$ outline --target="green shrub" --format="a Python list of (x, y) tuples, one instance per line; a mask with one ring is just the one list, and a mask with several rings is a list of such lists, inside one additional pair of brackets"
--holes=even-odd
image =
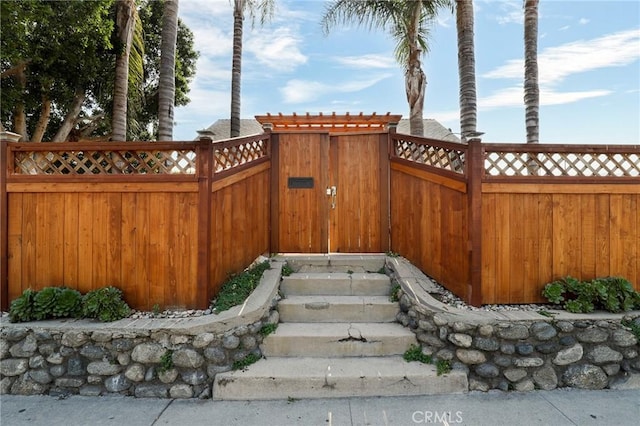
[(395, 284), (391, 289), (389, 298), (391, 302), (398, 302), (400, 298), (399, 296), (401, 288), (401, 286), (397, 284)]
[(129, 316), (130, 312), (130, 308), (122, 299), (122, 292), (114, 287), (110, 286), (91, 291), (83, 297), (83, 316), (87, 318), (94, 318), (104, 322), (115, 321)]
[(259, 283), (264, 271), (270, 269), (270, 263), (266, 261), (256, 265), (237, 275), (233, 275), (223, 284), (219, 293), (212, 303), (213, 309), (217, 312), (225, 311), (232, 307), (243, 303)]
[(450, 372), (452, 368), (450, 362), (447, 360), (443, 360), (441, 359), (436, 362), (437, 375), (439, 376), (443, 374), (446, 374)]
[(173, 352), (172, 350), (168, 350), (161, 356), (160, 363), (160, 367), (159, 365), (158, 370), (161, 374), (162, 373), (166, 372), (173, 368), (174, 364), (173, 363)]
[(288, 263), (285, 263), (282, 268), (281, 276), (290, 276), (294, 271)]
[(620, 312), (640, 308), (640, 293), (636, 292), (628, 280), (618, 277), (610, 277), (598, 278), (591, 281), (580, 281), (569, 276), (568, 277), (546, 284), (542, 294), (549, 302), (557, 305), (562, 304), (567, 311), (577, 313), (585, 313), (592, 312), (596, 309), (601, 309), (613, 312)]
[(416, 361), (427, 364), (432, 364), (432, 359), (430, 355), (426, 355), (422, 352), (422, 348), (418, 345), (412, 344), (407, 351), (404, 352), (403, 358), (408, 362)]
[(259, 356), (253, 353), (251, 353), (246, 356), (240, 360), (236, 361), (233, 362), (232, 369), (235, 370), (244, 369), (250, 365), (258, 361), (260, 358)]
[(275, 332), (278, 326), (278, 323), (269, 323), (264, 325), (263, 325), (259, 332), (263, 337), (265, 337), (274, 332)]
[(23, 322), (32, 321), (34, 318), (34, 299), (36, 292), (30, 289), (23, 290), (23, 294), (11, 302), (9, 313), (10, 321), (13, 322)]
[(56, 303), (53, 309), (53, 317), (57, 318), (80, 317), (82, 313), (82, 296), (80, 292), (76, 290), (68, 288), (61, 288), (57, 295)]
[(53, 312), (57, 302), (57, 299), (61, 289), (58, 287), (46, 287), (36, 293), (34, 297), (34, 320), (42, 320), (54, 317), (53, 316)]

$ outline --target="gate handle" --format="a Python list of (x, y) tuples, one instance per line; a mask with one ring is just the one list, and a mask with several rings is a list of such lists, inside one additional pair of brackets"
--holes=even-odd
[(331, 208), (334, 209), (335, 209), (336, 205), (336, 198), (337, 190), (336, 186), (331, 186), (329, 189), (329, 186), (326, 190), (326, 194), (331, 197)]

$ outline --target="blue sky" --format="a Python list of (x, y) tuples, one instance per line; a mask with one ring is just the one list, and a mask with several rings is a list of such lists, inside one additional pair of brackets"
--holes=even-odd
[[(242, 118), (268, 113), (374, 113), (395, 113), (408, 117), (403, 71), (393, 56), (394, 43), (387, 33), (354, 27), (337, 27), (327, 36), (323, 35), (319, 22), (326, 2), (315, 0), (276, 0), (276, 14), (269, 25), (252, 27), (249, 20), (245, 20), (242, 84)], [(640, 144), (640, 1), (542, 0), (539, 7), (539, 36), (538, 51), (540, 90), (540, 141), (544, 143)], [(478, 130), (485, 132), (484, 142), (526, 142), (523, 96), (523, 23), (522, 0), (475, 1), (475, 37), (478, 110)], [(219, 118), (229, 118), (232, 41), (232, 8), (229, 0), (181, 0), (179, 15), (195, 34), (196, 49), (201, 52), (188, 106), (176, 108), (174, 140), (192, 140), (197, 130), (207, 127)], [(455, 132), (459, 131), (457, 56), (455, 18), (451, 11), (443, 10), (431, 27), (430, 50), (422, 62), (428, 81), (423, 117), (436, 119)]]

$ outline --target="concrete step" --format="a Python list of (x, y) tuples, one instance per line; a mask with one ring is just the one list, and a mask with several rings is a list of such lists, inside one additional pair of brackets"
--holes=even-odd
[(264, 357), (357, 357), (399, 355), (404, 353), (411, 344), (417, 344), (414, 333), (396, 323), (280, 323), (275, 333), (271, 334), (265, 338), (261, 346)]
[(281, 289), (286, 296), (293, 295), (328, 295), (343, 296), (347, 295), (354, 296), (382, 296), (389, 295), (391, 287), (390, 283), (390, 279), (387, 275), (376, 273), (340, 273), (317, 272), (313, 273), (293, 273), (289, 276), (282, 277)]
[[(325, 267), (331, 271), (346, 271), (350, 269), (355, 272), (361, 270), (368, 272), (377, 272), (385, 265), (386, 257), (384, 254), (305, 254), (301, 255), (284, 255), (282, 256), (296, 272), (305, 267)], [(346, 266), (346, 270), (342, 269)]]
[(331, 323), (340, 322), (394, 322), (399, 311), (399, 306), (397, 302), (391, 302), (388, 296), (324, 296), (289, 296), (279, 301), (278, 308), (281, 322), (327, 322)]
[(438, 377), (435, 366), (413, 362), (409, 363), (399, 357), (341, 358), (270, 358), (261, 360), (245, 369), (217, 374), (215, 378), (212, 391), (214, 400), (246, 400), (304, 398), (322, 398), (364, 396), (393, 396), (465, 393), (468, 388), (467, 376), (464, 372), (455, 370)]

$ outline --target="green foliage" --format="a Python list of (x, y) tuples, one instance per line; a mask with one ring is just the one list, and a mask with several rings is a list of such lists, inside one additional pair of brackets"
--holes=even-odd
[(376, 272), (379, 274), (386, 274), (386, 270), (385, 266), (383, 266)]
[(564, 302), (563, 306), (567, 311), (577, 313), (587, 313), (592, 312), (596, 309), (602, 309), (611, 312), (619, 312), (632, 310), (640, 307), (640, 293), (636, 292), (628, 280), (618, 277), (610, 277), (598, 278), (591, 281), (579, 281), (571, 276), (546, 284), (542, 294), (551, 303), (559, 305)]
[(154, 304), (152, 308), (152, 312), (154, 316), (158, 316), (159, 315), (161, 311), (160, 310), (160, 306), (157, 302), (156, 304)]
[(281, 276), (290, 276), (294, 271), (288, 263), (285, 263), (282, 268)]
[(235, 370), (244, 369), (250, 365), (258, 361), (260, 358), (259, 356), (253, 353), (251, 353), (246, 356), (240, 360), (234, 362), (231, 369)]
[(422, 352), (422, 348), (418, 345), (412, 344), (406, 352), (404, 353), (403, 357), (407, 362), (411, 362), (416, 361), (426, 364), (432, 364), (432, 359), (430, 355), (426, 355)]
[(212, 302), (213, 309), (218, 312), (227, 310), (236, 305), (242, 304), (257, 286), (265, 270), (270, 269), (270, 263), (266, 261), (254, 266), (239, 274), (231, 276), (223, 285), (218, 295)]
[(83, 299), (83, 316), (87, 318), (95, 318), (105, 322), (115, 321), (127, 317), (130, 313), (130, 308), (122, 299), (122, 292), (116, 288), (111, 286), (92, 291), (86, 294)]
[(391, 257), (394, 258), (399, 257), (399, 254), (395, 252), (391, 251), (388, 251), (385, 253), (387, 257)]
[(168, 350), (161, 356), (160, 363), (160, 367), (159, 365), (158, 370), (161, 374), (162, 373), (166, 372), (173, 368), (174, 364), (173, 363), (173, 352), (172, 350)]
[(52, 317), (57, 318), (80, 317), (82, 313), (82, 296), (80, 292), (74, 289), (66, 288), (60, 288), (57, 294), (56, 304), (53, 308)]
[(636, 337), (639, 343), (640, 341), (640, 323), (637, 323), (631, 320), (622, 320), (621, 323), (623, 326), (628, 327), (631, 331)]
[(270, 323), (263, 325), (261, 329), (259, 331), (260, 334), (265, 337), (274, 332), (275, 332), (278, 326), (278, 323)]
[(400, 297), (399, 297), (401, 289), (401, 286), (397, 284), (395, 284), (391, 289), (389, 298), (391, 302), (398, 302)]
[(34, 318), (34, 299), (36, 292), (30, 289), (27, 289), (17, 298), (11, 302), (9, 314), (11, 322), (23, 322), (32, 321)]
[(34, 320), (42, 320), (53, 317), (53, 311), (56, 304), (58, 295), (61, 289), (58, 287), (46, 287), (35, 294), (34, 299)]
[(443, 360), (441, 359), (436, 362), (437, 375), (439, 376), (443, 374), (446, 374), (450, 372), (452, 368), (450, 362), (447, 360)]

